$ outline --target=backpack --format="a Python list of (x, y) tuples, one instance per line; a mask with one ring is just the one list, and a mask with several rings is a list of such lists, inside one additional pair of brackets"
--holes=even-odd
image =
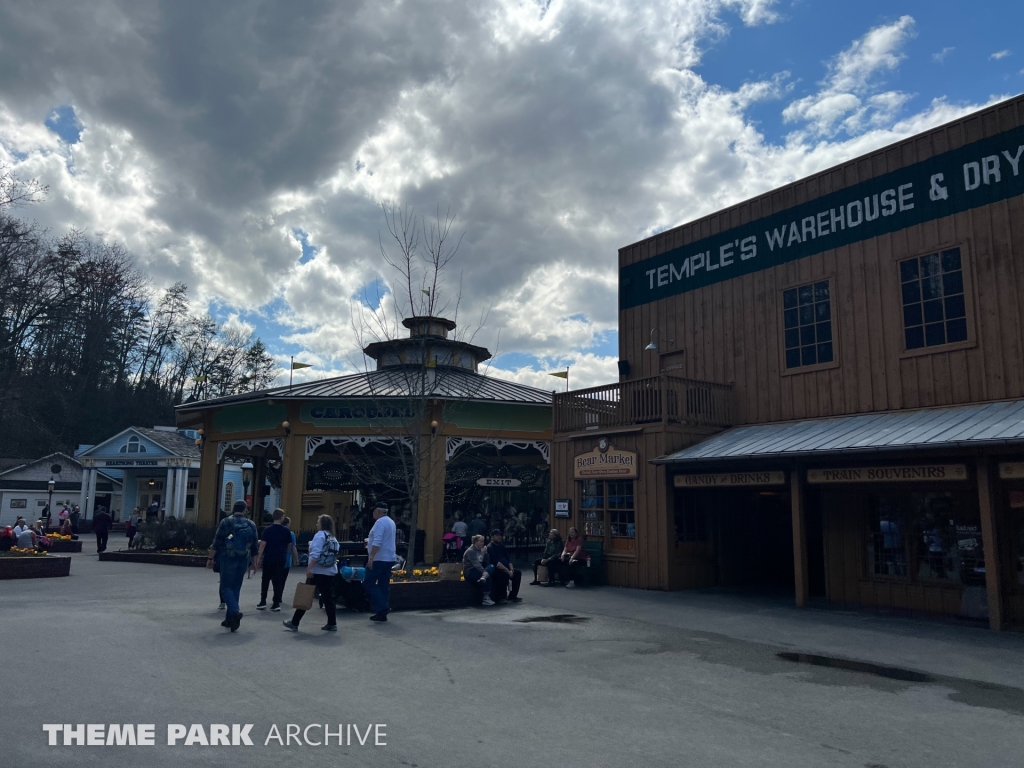
[(227, 539), (225, 553), (229, 557), (249, 557), (252, 545), (255, 540), (255, 527), (248, 519), (242, 518), (238, 521), (232, 520), (232, 532)]
[(316, 562), (320, 567), (330, 568), (336, 565), (340, 548), (338, 541), (328, 533), (324, 532), (325, 538), (322, 548)]

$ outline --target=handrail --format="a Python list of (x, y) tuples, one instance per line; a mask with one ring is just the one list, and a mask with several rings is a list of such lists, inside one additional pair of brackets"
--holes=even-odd
[(613, 427), (655, 423), (724, 427), (734, 424), (733, 389), (731, 385), (684, 378), (667, 374), (555, 394), (553, 402), (554, 431), (558, 433), (605, 429)]

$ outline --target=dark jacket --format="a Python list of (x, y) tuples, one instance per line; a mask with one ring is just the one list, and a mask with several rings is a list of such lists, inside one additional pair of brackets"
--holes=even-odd
[(511, 565), (507, 549), (503, 543), (498, 543), (492, 542), (486, 547), (489, 557), (490, 563), (496, 565), (500, 563), (508, 567)]
[(540, 558), (547, 560), (559, 558), (564, 546), (564, 543), (560, 536), (552, 540), (547, 541), (543, 552)]
[(112, 525), (112, 518), (107, 512), (103, 511), (95, 514), (93, 520), (93, 531), (101, 533), (108, 531)]

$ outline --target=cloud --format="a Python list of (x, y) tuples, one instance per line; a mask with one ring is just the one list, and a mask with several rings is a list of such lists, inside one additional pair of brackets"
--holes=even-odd
[(931, 59), (936, 63), (943, 63), (948, 54), (956, 49), (953, 47), (944, 47), (941, 51), (932, 54)]
[(810, 130), (817, 134), (831, 137), (842, 131), (852, 135), (873, 126), (891, 123), (910, 96), (897, 90), (871, 94), (880, 77), (896, 69), (905, 57), (901, 50), (907, 41), (915, 36), (915, 20), (906, 14), (891, 24), (875, 27), (830, 61), (828, 77), (821, 83), (821, 91), (790, 103), (782, 113), (787, 122), (806, 121)]
[[(476, 2), (309, 4), (300, 15), (287, 3), (98, 0), (86, 6), (0, 0), (0, 162), (50, 185), (49, 199), (30, 213), (56, 232), (73, 226), (128, 245), (159, 287), (184, 280), (198, 304), (279, 335), (263, 339), (282, 367), (292, 353), (318, 366), (296, 373), (296, 381), (360, 369), (357, 318), (395, 312), (395, 273), (380, 258), (381, 200), (393, 200), (426, 215), (450, 205), (464, 239), (445, 290), (452, 297), (461, 289), (460, 326), (488, 320), (474, 341), (501, 353), (490, 372), (551, 389), (545, 370), (570, 364), (573, 387), (616, 380), (617, 248), (976, 109), (938, 99), (906, 116), (908, 94), (884, 86), (914, 31), (910, 16), (869, 31), (832, 59), (818, 92), (784, 107), (794, 132), (781, 143), (768, 142), (748, 114), (786, 95), (786, 72), (728, 89), (698, 74), (703, 51), (733, 25), (777, 22), (776, 3), (766, 0), (651, 0), (640, 5), (619, 0), (483, 0)], [(362, 288), (380, 287), (380, 306), (363, 304)], [(51, 116), (70, 139), (65, 141), (44, 124)]]
[(1012, 55), (1010, 50), (1005, 49), (991, 54), (989, 58), (992, 60), (1000, 60), (1008, 57)]

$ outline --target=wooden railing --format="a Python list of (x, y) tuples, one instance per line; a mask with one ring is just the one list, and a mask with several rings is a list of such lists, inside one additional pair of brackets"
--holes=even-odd
[(554, 431), (558, 433), (594, 430), (659, 422), (700, 426), (725, 427), (734, 424), (733, 390), (731, 385), (689, 379), (663, 374), (664, 375), (556, 394), (553, 401)]

